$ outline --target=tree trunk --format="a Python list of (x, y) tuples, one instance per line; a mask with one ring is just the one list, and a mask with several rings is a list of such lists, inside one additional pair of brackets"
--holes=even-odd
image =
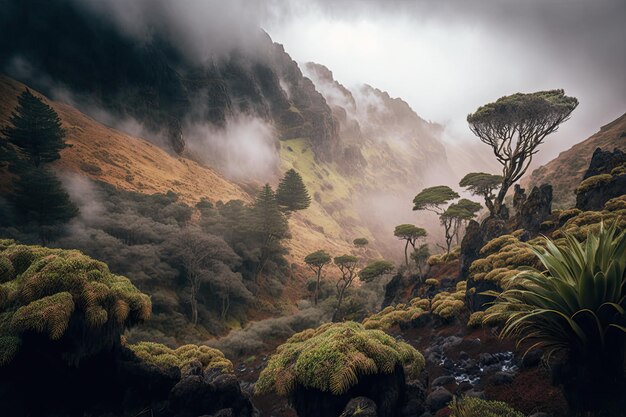
[(331, 322), (336, 322), (337, 318), (342, 302), (344, 295), (345, 290), (347, 287), (347, 285), (344, 285), (341, 289), (338, 295), (338, 302), (335, 310), (334, 311)]
[(319, 291), (321, 275), (321, 269), (318, 269), (317, 274), (317, 279), (315, 291), (314, 300), (314, 305), (317, 306), (318, 302)]
[(405, 261), (407, 268), (409, 265), (407, 251), (408, 249), (409, 241), (407, 238), (404, 251), (405, 253)]
[(192, 317), (191, 318), (192, 324), (195, 325), (197, 324), (198, 316), (197, 301), (196, 296), (197, 290), (196, 285), (192, 282), (191, 289), (191, 293), (190, 300)]
[(493, 203), (493, 217), (501, 218), (504, 199), (511, 185), (507, 182), (503, 182), (503, 183)]

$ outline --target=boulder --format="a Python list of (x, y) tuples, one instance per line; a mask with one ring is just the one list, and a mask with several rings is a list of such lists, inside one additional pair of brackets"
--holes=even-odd
[(427, 396), (426, 400), (426, 404), (431, 411), (431, 412), (435, 412), (447, 406), (452, 400), (453, 396), (448, 390), (444, 388), (438, 387)]
[[(551, 207), (553, 195), (552, 185), (544, 184), (539, 187), (533, 187), (527, 198), (518, 197), (518, 202), (519, 206), (516, 208), (515, 229), (523, 229), (531, 233), (531, 235), (537, 234), (540, 230), (542, 223), (547, 220), (551, 213)], [(516, 193), (524, 194), (526, 192), (516, 184)]]
[(615, 168), (620, 166), (626, 163), (626, 153), (616, 149), (612, 152), (608, 151), (603, 151), (598, 147), (594, 153), (588, 169), (583, 178), (585, 180), (592, 177), (600, 175), (610, 175), (612, 176), (605, 181), (599, 182), (596, 186), (588, 187), (577, 191), (576, 202), (576, 208), (584, 211), (593, 210), (601, 210), (606, 202), (611, 199), (617, 197), (626, 193), (626, 174), (622, 174), (611, 175), (611, 171)]

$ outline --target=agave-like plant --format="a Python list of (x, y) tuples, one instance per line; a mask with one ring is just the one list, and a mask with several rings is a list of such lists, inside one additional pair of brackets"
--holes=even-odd
[(589, 233), (585, 241), (581, 242), (572, 235), (566, 235), (560, 247), (545, 237), (545, 247), (531, 247), (534, 252), (544, 266), (545, 272), (530, 268), (518, 274), (511, 284), (497, 299), (493, 311), (486, 316), (504, 315), (505, 322), (500, 335), (516, 338), (520, 342), (531, 342), (531, 348), (538, 347), (544, 349), (548, 360), (558, 352), (561, 366), (569, 381), (563, 381), (567, 397), (575, 403), (574, 408), (591, 409), (595, 407), (583, 398), (576, 398), (584, 386), (591, 385), (593, 392), (601, 388), (623, 386), (626, 357), (626, 231), (619, 232), (616, 222), (607, 228), (603, 224), (596, 233)]

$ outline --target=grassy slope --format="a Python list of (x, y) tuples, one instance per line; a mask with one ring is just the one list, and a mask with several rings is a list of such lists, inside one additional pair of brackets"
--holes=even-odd
[[(62, 151), (62, 159), (55, 164), (61, 170), (82, 175), (111, 184), (121, 189), (150, 194), (174, 191), (185, 203), (194, 204), (202, 198), (206, 198), (213, 202), (237, 199), (252, 201), (252, 196), (237, 184), (226, 179), (214, 170), (188, 159), (174, 156), (145, 140), (124, 133), (103, 125), (68, 105), (44, 99), (59, 115), (67, 132), (67, 142), (73, 146)], [(290, 251), (290, 262), (299, 263), (306, 254), (318, 248), (324, 248), (335, 254), (350, 252), (352, 245), (340, 234), (341, 228), (334, 218), (316, 204), (304, 213), (296, 213), (290, 221), (292, 239), (288, 244)], [(11, 114), (17, 103), (17, 97), (26, 87), (22, 84), (5, 76), (0, 75), (0, 126), (6, 125)], [(311, 154), (306, 156), (297, 165), (314, 167)], [(311, 180), (307, 182), (311, 188), (317, 187)], [(314, 225), (324, 226), (323, 231)], [(340, 178), (332, 178), (334, 184)], [(286, 162), (286, 167), (293, 164)]]
[(574, 206), (575, 202), (574, 190), (580, 182), (589, 165), (593, 152), (597, 147), (611, 151), (616, 148), (626, 151), (626, 113), (614, 121), (604, 126), (596, 133), (587, 139), (560, 153), (558, 157), (533, 171), (531, 175), (522, 179), (522, 185), (528, 189), (546, 183), (552, 184), (554, 189), (554, 207), (559, 208), (568, 208)]

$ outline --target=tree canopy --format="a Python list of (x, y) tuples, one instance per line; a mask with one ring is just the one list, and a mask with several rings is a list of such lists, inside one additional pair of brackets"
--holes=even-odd
[(501, 213), (504, 199), (509, 188), (522, 177), (530, 165), (539, 145), (543, 142), (546, 136), (556, 131), (561, 123), (567, 120), (578, 104), (578, 100), (573, 97), (566, 96), (563, 90), (550, 90), (526, 94), (518, 93), (508, 96), (502, 97), (496, 101), (479, 107), (473, 114), (469, 114), (467, 118), (471, 131), (484, 143), (491, 147), (498, 162), (503, 166), (502, 181), (500, 190), (494, 201), (493, 211), (498, 217)]
[(490, 210), (490, 214), (495, 215), (493, 201), (495, 197), (494, 192), (496, 190), (501, 186), (503, 179), (502, 175), (497, 175), (480, 172), (476, 172), (472, 173), (469, 173), (462, 178), (459, 184), (462, 187), (466, 188), (474, 195), (478, 195), (484, 198), (486, 207)]
[(276, 196), (277, 201), (282, 210), (288, 212), (306, 209), (310, 206), (311, 200), (310, 196), (300, 174), (293, 169), (291, 169), (286, 172), (284, 176), (280, 181), (277, 189)]
[(363, 247), (367, 246), (369, 243), (368, 239), (361, 237), (362, 238), (357, 238), (353, 240), (353, 242), (354, 246), (362, 248)]
[(441, 185), (427, 188), (416, 195), (413, 201), (414, 205), (413, 210), (427, 210), (432, 211), (440, 215), (443, 211), (442, 207), (452, 200), (459, 198), (459, 194), (447, 186)]
[(64, 141), (65, 133), (61, 126), (61, 122), (56, 112), (39, 98), (34, 95), (27, 88), (18, 98), (18, 104), (9, 121), (10, 125), (1, 130), (6, 140), (17, 148), (21, 154), (37, 168), (42, 164), (54, 161), (60, 158), (59, 151), (68, 146)]
[(405, 248), (405, 262), (407, 266), (409, 265), (407, 252), (409, 243), (413, 248), (415, 251), (415, 245), (417, 240), (427, 236), (427, 233), (425, 229), (415, 226), (411, 224), (402, 224), (395, 227), (394, 235), (400, 239), (406, 241)]
[(314, 303), (316, 306), (318, 302), (320, 283), (322, 270), (327, 264), (331, 263), (332, 259), (330, 255), (326, 251), (322, 250), (318, 250), (309, 254), (304, 258), (304, 262), (315, 272), (316, 276), (316, 283), (314, 297)]
[(359, 278), (363, 281), (368, 282), (373, 280), (383, 275), (390, 273), (395, 269), (394, 264), (388, 261), (384, 260), (377, 260), (370, 263), (361, 270), (358, 274)]

